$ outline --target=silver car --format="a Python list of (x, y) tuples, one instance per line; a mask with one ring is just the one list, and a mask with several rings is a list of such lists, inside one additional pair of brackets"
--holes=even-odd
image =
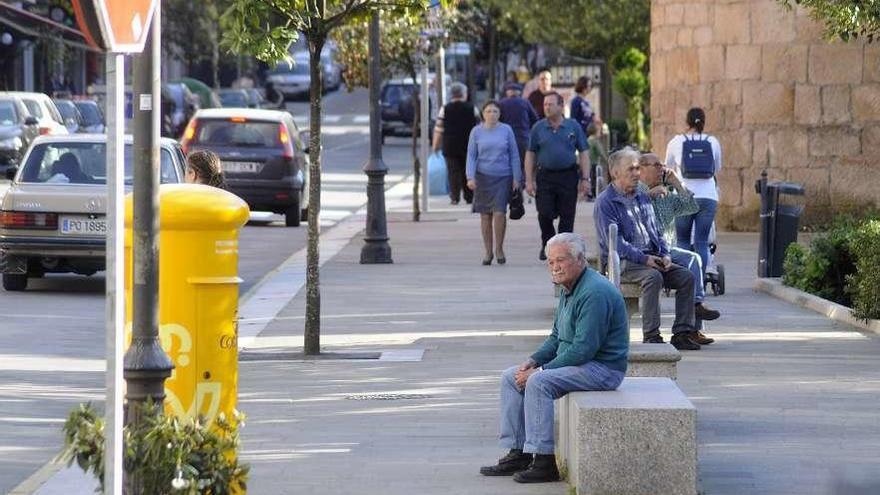
[[(106, 198), (106, 135), (79, 134), (66, 136), (42, 136), (35, 139), (12, 178), (13, 182), (0, 203), (0, 267), (4, 289), (11, 291), (26, 290), (29, 278), (40, 277), (47, 273), (73, 273), (91, 275), (105, 268)], [(169, 139), (161, 139), (161, 183), (184, 182), (185, 158), (177, 143)], [(125, 151), (125, 183), (130, 187), (132, 180), (131, 138), (127, 136)]]

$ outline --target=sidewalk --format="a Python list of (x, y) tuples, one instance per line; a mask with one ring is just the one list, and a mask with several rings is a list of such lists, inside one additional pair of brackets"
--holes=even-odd
[[(555, 303), (545, 265), (537, 260), (539, 237), (533, 208), (527, 204), (527, 217), (508, 224), (507, 265), (482, 267), (478, 219), (463, 207), (434, 210), (413, 224), (404, 210), (388, 215), (394, 265), (359, 265), (362, 237), (356, 237), (322, 267), (322, 350), (331, 352), (411, 350), (390, 359), (291, 359), (290, 352), (301, 351), (305, 296), (302, 290), (241, 356), (238, 406), (250, 417), (244, 432), (242, 458), (251, 464), (250, 494), (318, 493), (350, 494), (565, 494), (569, 488), (563, 483), (530, 486), (478, 475), (477, 469), (503, 453), (496, 447), (498, 374), (504, 367), (521, 362), (547, 334)], [(877, 483), (880, 436), (877, 414), (880, 393), (880, 339), (753, 291), (757, 237), (753, 234), (721, 234), (717, 256), (727, 270), (727, 294), (707, 301), (725, 315), (704, 330), (719, 341), (697, 352), (686, 353), (679, 367), (679, 384), (698, 408), (699, 473), (701, 494), (833, 494), (835, 483)], [(588, 235), (590, 249), (595, 249), (590, 203), (580, 206), (575, 229)], [(671, 318), (672, 298), (663, 300), (665, 330)], [(640, 328), (633, 329), (633, 339), (640, 339)]]

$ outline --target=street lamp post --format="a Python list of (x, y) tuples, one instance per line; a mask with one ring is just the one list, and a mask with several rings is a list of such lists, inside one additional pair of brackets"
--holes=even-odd
[(360, 263), (367, 264), (392, 263), (391, 248), (388, 242), (384, 189), (384, 177), (387, 173), (388, 169), (382, 158), (381, 138), (380, 87), (381, 76), (380, 67), (379, 13), (374, 11), (370, 19), (369, 42), (370, 155), (362, 170), (368, 176), (367, 197), (368, 195), (365, 243), (362, 247)]

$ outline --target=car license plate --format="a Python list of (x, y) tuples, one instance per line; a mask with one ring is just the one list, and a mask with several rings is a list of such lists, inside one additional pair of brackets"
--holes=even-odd
[(222, 164), (223, 171), (230, 173), (258, 173), (261, 171), (263, 164), (256, 162), (223, 161)]
[(106, 234), (107, 227), (105, 218), (72, 217), (74, 216), (67, 217), (63, 216), (60, 218), (61, 234), (95, 236), (101, 236)]

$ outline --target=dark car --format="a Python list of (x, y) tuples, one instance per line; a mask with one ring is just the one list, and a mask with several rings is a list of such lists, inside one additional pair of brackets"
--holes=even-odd
[(380, 99), (383, 143), (386, 135), (412, 136), (412, 128), (415, 111), (414, 105), (419, 87), (410, 78), (406, 80), (392, 80), (385, 83), (381, 90)]
[(103, 113), (96, 101), (92, 100), (75, 100), (74, 103), (78, 109), (83, 120), (82, 132), (87, 133), (101, 133), (105, 132), (105, 121)]
[(38, 120), (34, 117), (30, 116), (26, 107), (21, 100), (13, 96), (0, 96), (0, 170), (4, 175), (0, 175), (0, 178), (4, 177), (6, 168), (17, 166), (20, 160), (31, 141), (40, 133)]
[(53, 100), (63, 119), (65, 127), (66, 127), (69, 133), (83, 132), (83, 118), (73, 101), (66, 99), (56, 99)]
[(222, 89), (218, 91), (218, 96), (223, 108), (255, 108), (257, 105), (252, 105), (250, 95), (244, 89)]
[(228, 189), (245, 200), (252, 210), (270, 211), (285, 215), (286, 226), (298, 226), (308, 200), (307, 174), (308, 168), (307, 150), (292, 116), (288, 112), (260, 109), (222, 108), (199, 110), (190, 121), (184, 133), (181, 145), (186, 153), (199, 149), (207, 149), (216, 153), (220, 158)]

